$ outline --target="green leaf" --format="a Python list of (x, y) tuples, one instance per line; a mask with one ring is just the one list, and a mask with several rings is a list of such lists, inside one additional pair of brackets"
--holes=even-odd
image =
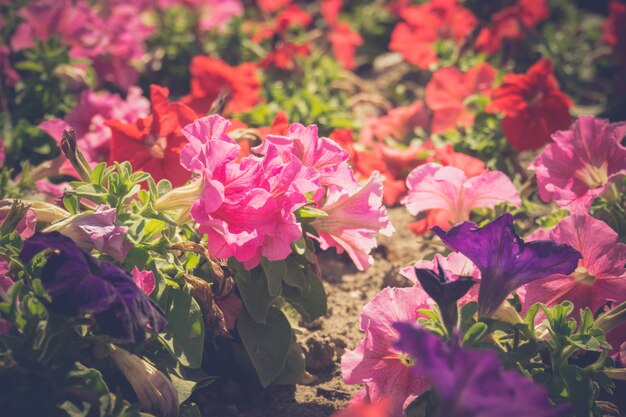
[(466, 332), (463, 338), (463, 346), (472, 346), (478, 343), (483, 337), (486, 333), (488, 329), (488, 325), (482, 322), (477, 322)]
[(243, 302), (247, 310), (255, 321), (259, 323), (265, 323), (266, 317), (269, 309), (276, 297), (272, 296), (269, 291), (267, 282), (261, 267), (257, 267), (250, 271), (246, 271), (241, 263), (236, 261), (231, 258), (228, 263), (230, 268), (235, 274), (235, 279)]
[(327, 299), (324, 287), (322, 281), (310, 270), (306, 272), (304, 281), (301, 289), (289, 286), (283, 287), (283, 296), (302, 316), (305, 321), (310, 322), (327, 313)]
[(193, 404), (183, 405), (180, 408), (180, 410), (179, 417), (202, 417), (201, 414), (200, 410), (196, 404), (192, 403)]
[(166, 314), (168, 322), (165, 333), (162, 337), (167, 346), (178, 359), (181, 365), (191, 368), (196, 368), (200, 366), (202, 362), (202, 356), (204, 344), (204, 326), (201, 311), (199, 305), (191, 295), (183, 291), (165, 285), (163, 289), (157, 297), (158, 302)]
[(291, 328), (287, 319), (279, 309), (273, 307), (268, 311), (265, 323), (259, 323), (254, 320), (247, 311), (243, 311), (237, 322), (237, 329), (245, 348), (248, 353), (263, 387), (267, 387), (283, 370), (291, 346), (292, 334)]
[(295, 214), (297, 218), (311, 218), (324, 217), (328, 216), (328, 214), (322, 210), (309, 206), (304, 206), (297, 210), (296, 210)]
[(263, 257), (261, 259), (261, 266), (264, 272), (266, 279), (269, 293), (272, 297), (276, 297), (280, 295), (282, 287), (282, 282), (284, 278), (288, 272), (287, 268), (287, 264), (283, 261), (270, 261)]
[(287, 269), (287, 273), (283, 277), (284, 282), (288, 285), (297, 288), (302, 291), (306, 283), (306, 277), (302, 269), (297, 262), (296, 262), (291, 258), (289, 258), (285, 261)]
[(303, 351), (301, 347), (294, 338), (290, 347), (285, 364), (282, 371), (274, 381), (276, 384), (287, 384), (292, 385), (298, 383), (305, 371), (305, 359)]
[(582, 368), (572, 365), (566, 365), (560, 369), (560, 373), (565, 383), (569, 401), (572, 406), (572, 411), (576, 417), (591, 417), (591, 411), (594, 401), (594, 391), (590, 379)]

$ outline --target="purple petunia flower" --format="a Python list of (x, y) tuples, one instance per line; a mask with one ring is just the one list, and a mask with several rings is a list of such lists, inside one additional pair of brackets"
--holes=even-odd
[(134, 282), (130, 274), (108, 262), (98, 260), (79, 248), (71, 239), (56, 232), (50, 233), (38, 233), (25, 241), (20, 257), (23, 262), (28, 262), (37, 254), (45, 250), (51, 251), (41, 272), (41, 279), (44, 287), (53, 299), (49, 309), (60, 314), (73, 315), (92, 313), (101, 330), (123, 344), (144, 341), (146, 324), (159, 333), (164, 330), (166, 322), (163, 312), (154, 301), (147, 296)]
[(416, 375), (428, 377), (439, 399), (439, 406), (436, 417), (555, 417), (564, 411), (565, 406), (553, 406), (548, 399), (546, 388), (537, 384), (515, 371), (502, 369), (497, 354), (488, 350), (476, 351), (466, 350), (457, 345), (446, 346), (440, 338), (415, 324), (398, 322), (393, 325), (400, 335), (400, 339), (394, 344), (394, 348), (411, 356), (415, 363), (412, 369)]
[(569, 274), (575, 270), (581, 257), (580, 253), (568, 245), (546, 240), (541, 240), (525, 243), (514, 231), (512, 214), (506, 213), (499, 218), (480, 228), (471, 222), (461, 223), (447, 232), (436, 226), (432, 230), (449, 247), (461, 253), (471, 260), (481, 270), (481, 280), (478, 299), (478, 316), (489, 316), (493, 314), (512, 291), (525, 284), (553, 274)]

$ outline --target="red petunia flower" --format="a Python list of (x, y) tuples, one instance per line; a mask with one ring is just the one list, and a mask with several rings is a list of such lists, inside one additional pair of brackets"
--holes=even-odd
[(170, 103), (168, 99), (169, 89), (151, 84), (150, 94), (152, 106), (152, 114), (133, 123), (116, 120), (110, 120), (105, 123), (111, 129), (112, 135), (111, 140), (110, 163), (126, 161), (131, 163), (135, 171), (139, 170), (150, 173), (156, 182), (166, 178), (175, 186), (183, 185), (190, 177), (189, 172), (180, 165), (180, 153), (183, 146), (188, 144), (180, 129), (194, 120), (198, 117), (193, 110), (179, 102)]
[(210, 109), (214, 101), (222, 94), (228, 95), (228, 101), (224, 110), (225, 113), (248, 111), (260, 101), (260, 89), (261, 85), (258, 79), (258, 67), (252, 63), (244, 63), (234, 68), (220, 59), (207, 56), (197, 56), (192, 59), (190, 68), (191, 78), (191, 93), (180, 100), (200, 115), (206, 114)]
[(535, 150), (550, 141), (550, 135), (558, 130), (565, 130), (571, 125), (569, 110), (573, 102), (559, 89), (558, 82), (554, 76), (552, 63), (546, 59), (542, 59), (532, 65), (526, 74), (509, 74), (505, 76), (503, 84), (492, 92), (492, 102), (486, 110), (493, 112), (503, 112), (505, 116), (502, 122), (502, 131), (515, 150), (519, 152), (525, 150)]
[(326, 21), (328, 25), (332, 26), (338, 23), (339, 15), (343, 4), (343, 0), (322, 0), (320, 6), (320, 11), (323, 17)]
[(279, 46), (265, 56), (259, 63), (260, 68), (275, 67), (281, 69), (290, 71), (297, 67), (295, 59), (297, 55), (302, 57), (309, 56), (311, 52), (310, 46), (306, 43), (302, 44), (297, 44), (290, 42), (284, 42)]
[(345, 69), (351, 70), (356, 67), (355, 55), (357, 47), (363, 44), (363, 40), (360, 34), (352, 29), (347, 23), (341, 22), (337, 22), (333, 27), (329, 35), (329, 39), (335, 56)]
[(272, 13), (277, 11), (291, 4), (293, 0), (256, 0), (257, 5), (262, 12), (268, 13)]
[(497, 52), (500, 48), (504, 40), (521, 40), (525, 39), (528, 32), (533, 29), (536, 25), (550, 16), (547, 0), (518, 0), (517, 4), (503, 9), (492, 15), (490, 25), (482, 29), (476, 41), (476, 46), (480, 51), (492, 54)]
[(434, 112), (431, 129), (433, 134), (453, 129), (458, 126), (471, 127), (474, 122), (474, 113), (466, 106), (466, 100), (475, 94), (489, 95), (497, 73), (495, 69), (488, 63), (482, 63), (470, 69), (465, 73), (454, 67), (441, 68), (435, 72), (426, 87), (425, 96), (426, 105)]
[(392, 32), (391, 39), (389, 46), (390, 50), (400, 52), (407, 62), (414, 64), (423, 69), (427, 69), (432, 64), (438, 61), (435, 47), (438, 40), (450, 40), (458, 43), (464, 39), (472, 30), (478, 21), (471, 11), (459, 5), (458, 0), (433, 0), (426, 3), (405, 8), (399, 13), (405, 22), (399, 23)]

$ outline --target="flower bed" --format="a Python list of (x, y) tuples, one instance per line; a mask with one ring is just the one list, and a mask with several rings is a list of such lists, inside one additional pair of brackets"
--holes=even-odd
[(626, 373), (626, 200), (625, 3), (615, 0), (590, 5), (558, 0), (491, 2), (448, 0), (409, 1), (181, 0), (138, 1), (0, 0), (0, 145), (0, 407), (13, 416), (136, 416), (265, 415), (413, 417), (430, 416), (618, 416), (625, 411)]

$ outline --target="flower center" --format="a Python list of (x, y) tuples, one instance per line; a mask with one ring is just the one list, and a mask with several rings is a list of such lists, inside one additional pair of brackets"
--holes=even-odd
[(404, 366), (411, 367), (415, 365), (415, 360), (411, 357), (403, 353), (401, 354), (400, 354), (398, 358), (399, 360)]
[(585, 267), (580, 266), (573, 272), (573, 278), (577, 281), (575, 282), (588, 286), (592, 286), (596, 279), (595, 276), (591, 275)]
[(165, 151), (167, 147), (167, 139), (163, 137), (158, 137), (158, 138), (153, 135), (149, 135), (144, 141), (145, 146), (149, 149), (149, 152), (152, 157), (162, 159), (165, 155)]
[(586, 184), (591, 188), (596, 188), (605, 185), (608, 181), (608, 165), (606, 161), (599, 166), (588, 165), (584, 168), (575, 173), (575, 177), (582, 181)]

